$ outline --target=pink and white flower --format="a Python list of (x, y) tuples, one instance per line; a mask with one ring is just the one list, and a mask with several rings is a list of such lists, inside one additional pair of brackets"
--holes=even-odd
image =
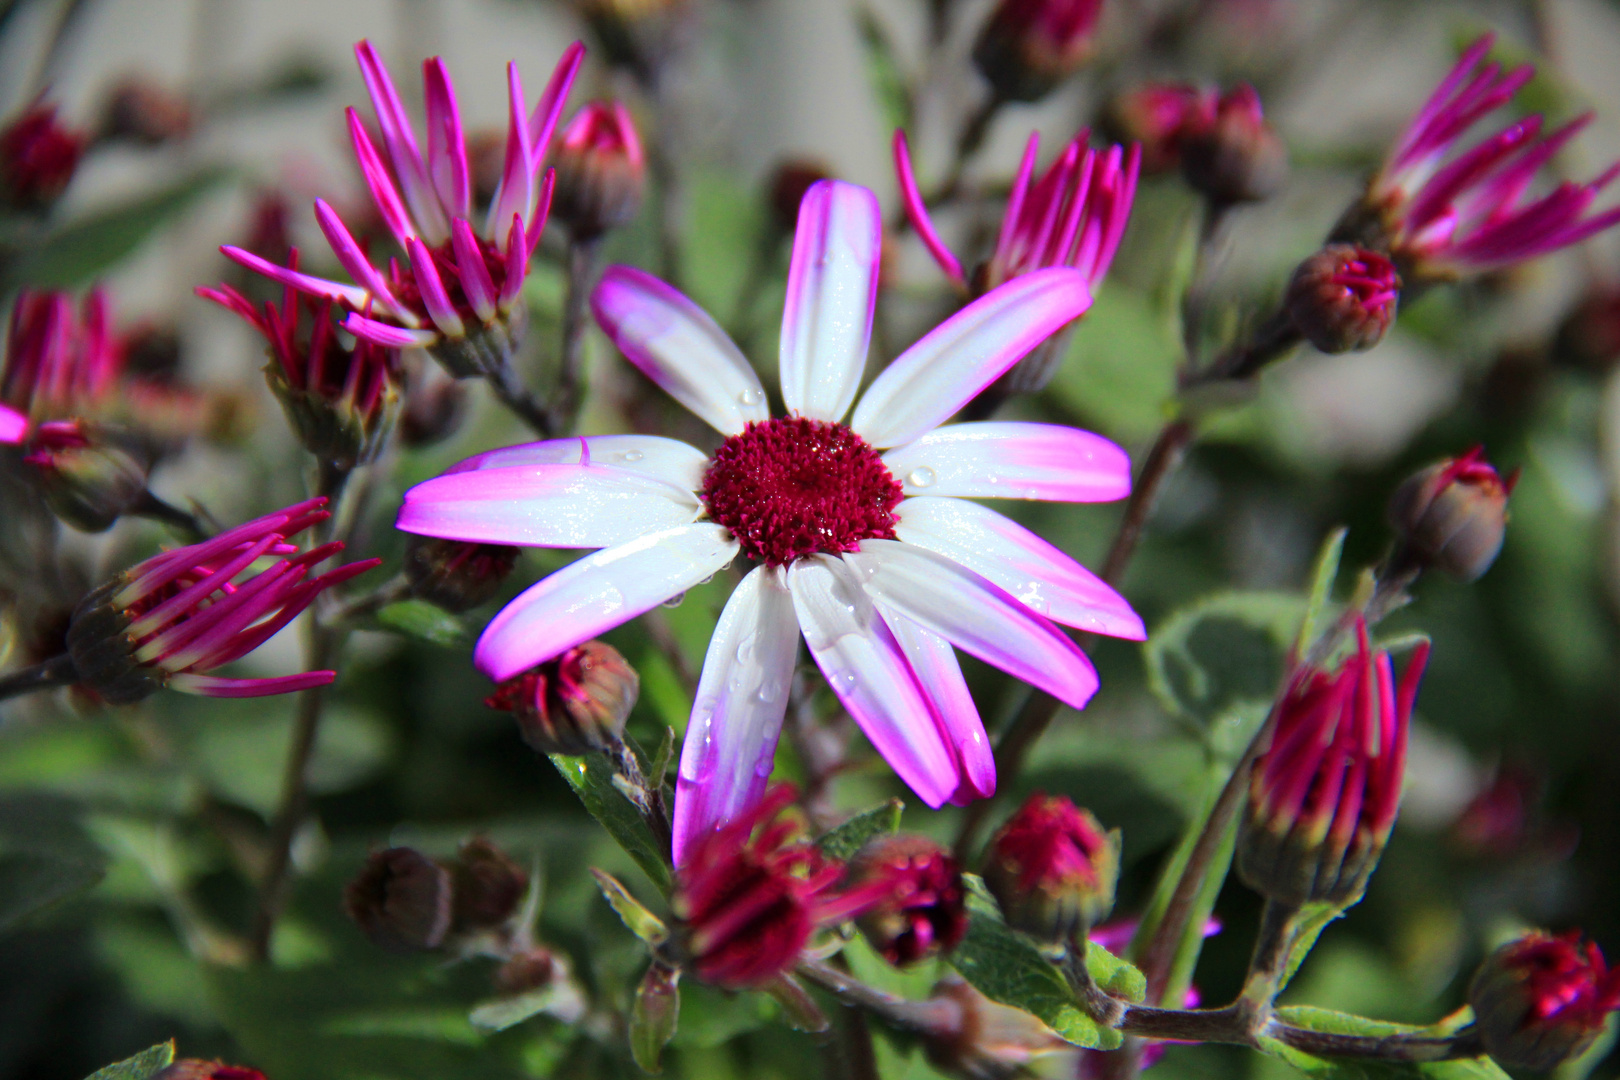
[[(428, 135), (425, 155), (392, 79), (372, 45), (364, 40), (354, 47), (383, 138), (381, 150), (355, 109), (347, 110), (349, 131), (364, 178), (383, 221), (408, 258), (408, 266), (374, 264), (326, 200), (315, 200), (316, 218), (337, 259), (355, 284), (333, 281), (274, 264), (240, 247), (224, 246), (222, 252), (240, 264), (295, 289), (345, 305), (351, 311), (343, 325), (357, 336), (387, 347), (452, 347), (485, 331), (500, 329), (521, 311), (518, 301), (530, 258), (545, 226), (552, 178), (540, 179), (541, 166), (584, 50), (577, 42), (565, 51), (532, 113), (527, 110), (522, 82), (515, 63), (507, 65), (509, 120), (503, 179), (480, 228), (473, 227), (473, 189), (465, 136), (453, 84), (441, 58), (423, 63)], [(475, 374), (478, 365), (440, 354), (457, 375)]]
[(678, 440), (629, 434), (552, 440), (490, 451), (406, 492), (397, 527), (419, 534), (505, 544), (602, 549), (541, 580), (495, 616), (478, 643), (474, 662), (493, 679), (507, 678), (677, 596), (745, 556), (754, 564), (730, 597), (711, 640), (683, 750), (675, 817), (676, 859), (713, 826), (736, 818), (764, 796), (802, 634), (831, 688), (895, 771), (931, 806), (991, 794), (996, 783), (991, 749), (951, 646), (1005, 669), (1078, 709), (1093, 695), (1098, 681), (1089, 660), (1054, 623), (1140, 640), (1143, 623), (1114, 590), (1029, 530), (967, 498), (1113, 501), (1129, 490), (1129, 462), (1118, 446), (1085, 431), (1040, 423), (943, 423), (1023, 355), (1091, 305), (1084, 274), (1069, 268), (1038, 269), (972, 302), (904, 352), (868, 388), (846, 423), (865, 366), (879, 271), (882, 220), (876, 198), (865, 188), (826, 180), (808, 190), (798, 220), (779, 350), (784, 416), (771, 417), (764, 388), (744, 357), (711, 317), (668, 285), (632, 267), (609, 267), (591, 300), (598, 322), (633, 364), (727, 438), (712, 458)]

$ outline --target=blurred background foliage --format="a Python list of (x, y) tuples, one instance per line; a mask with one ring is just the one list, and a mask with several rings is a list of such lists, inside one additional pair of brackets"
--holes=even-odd
[[(1330, 529), (1347, 525), (1346, 566), (1368, 565), (1388, 548), (1384, 502), (1410, 470), (1481, 442), (1499, 466), (1523, 468), (1503, 556), (1479, 584), (1429, 580), (1384, 633), (1422, 630), (1434, 638), (1400, 826), (1368, 895), (1321, 943), (1285, 999), (1420, 1023), (1451, 1012), (1478, 957), (1523, 924), (1580, 925), (1614, 952), (1620, 945), (1620, 380), (1614, 357), (1578, 357), (1556, 339), (1580, 300), (1617, 280), (1610, 240), (1426, 295), (1375, 351), (1330, 358), (1306, 352), (1265, 376), (1255, 397), (1224, 414), (1170, 485), (1123, 588), (1156, 636), (1096, 647), (1103, 690), (1085, 714), (1062, 713), (1005, 803), (1033, 790), (1067, 793), (1125, 833), (1120, 912), (1136, 911), (1215, 761), (1234, 755), (1271, 696), (1312, 558)], [(371, 946), (341, 912), (340, 890), (371, 848), (407, 843), (439, 856), (479, 833), (544, 869), (540, 937), (564, 953), (603, 1015), (624, 1011), (645, 956), (580, 869), (601, 866), (647, 897), (648, 883), (502, 713), (489, 710), (468, 654), (494, 603), (461, 619), (430, 615), (356, 638), (314, 756), (315, 817), (295, 843), (298, 884), (270, 967), (242, 967), (228, 934), (250, 921), (251, 881), (291, 731), (291, 698), (215, 703), (164, 693), (136, 707), (94, 712), (65, 695), (0, 704), (0, 1078), (70, 1080), (171, 1036), (186, 1054), (251, 1063), (274, 1078), (640, 1076), (610, 1029), (537, 1018), (492, 1032), (468, 1019), (489, 993), (491, 961), (391, 956)], [(358, 178), (343, 171), (335, 105), (360, 100), (346, 47), (372, 35), (402, 71), (419, 55), (446, 54), (471, 112), (495, 122), (498, 62), (518, 54), (534, 78), (586, 23), (561, 0), (399, 0), (378, 4), (14, 0), (0, 7), (5, 98), (19, 110), (42, 88), (87, 124), (109, 74), (123, 64), (184, 91), (199, 111), (194, 132), (157, 148), (113, 147), (90, 159), (58, 216), (3, 265), (6, 288), (109, 282), (119, 310), (175, 329), (186, 374), (232, 404), (229, 428), (168, 466), (161, 486), (230, 520), (301, 497), (304, 466), (259, 378), (256, 345), (189, 292), (227, 272), (212, 245), (246, 236), (254, 209), (277, 197), (311, 251), (310, 195), (337, 186), (359, 199)], [(1058, 146), (1112, 90), (1150, 76), (1255, 83), (1290, 147), (1294, 174), (1281, 196), (1235, 215), (1217, 294), (1233, 320), (1272, 301), (1463, 41), (1487, 26), (1545, 69), (1523, 103), (1564, 117), (1592, 105), (1600, 116), (1581, 152), (1607, 162), (1620, 141), (1620, 5), (1594, 0), (1412, 4), (1406, 0), (1109, 0), (1097, 61), (1044, 103), (1005, 109), (968, 177), (983, 199), (946, 223), (964, 238), (993, 224), (1023, 136), (1038, 127)], [(964, 53), (986, 4), (961, 0), (951, 41), (923, 79), (924, 0), (693, 0), (695, 25), (654, 98), (636, 77), (598, 65), (585, 92), (623, 94), (681, 171), (608, 246), (607, 258), (671, 272), (769, 372), (787, 260), (770, 192), (774, 168), (790, 156), (873, 186), (894, 207), (886, 140), (908, 84), (929, 103), (925, 133), (978, 91)], [(1175, 176), (1144, 181), (1120, 259), (1051, 387), (1012, 414), (1092, 427), (1139, 455), (1164, 418), (1181, 352), (1175, 313), (1196, 200)], [(688, 982), (666, 1073), (706, 1079), (817, 1076), (813, 1040), (786, 1027), (764, 994), (726, 995)], [(629, 730), (647, 748), (685, 724), (691, 699), (662, 639), (694, 673), (731, 582), (720, 579), (608, 637), (641, 671), (643, 692)], [(705, 439), (594, 335), (584, 431), (646, 430)], [(521, 435), (475, 391), (471, 419), (447, 443), (402, 454), (357, 552), (397, 560), (400, 539), (388, 526), (400, 491), (469, 453)], [(947, 308), (941, 282), (913, 240), (895, 245), (878, 351), (886, 360)], [(1259, 901), (1232, 882), (1196, 978), (1207, 1000), (1227, 1000), (1240, 984)], [(1008, 511), (1093, 567), (1105, 551), (1119, 507), (1027, 504)], [(958, 811), (927, 812), (869, 754), (835, 789), (840, 811), (908, 796), (905, 827), (949, 840)], [(1279, 1076), (1286, 1065), (1224, 1047), (1175, 1047), (1155, 1070), (1159, 1080)], [(991, 729), (1014, 714), (1026, 689), (969, 660), (966, 671)], [(75, 545), (103, 569), (155, 550), (161, 533), (146, 525)], [(555, 334), (564, 284), (553, 259), (528, 286), (537, 335)], [(888, 1080), (935, 1076), (917, 1048), (879, 1033), (876, 1052)], [(503, 600), (568, 557), (527, 551)], [(778, 772), (800, 769), (786, 740)]]

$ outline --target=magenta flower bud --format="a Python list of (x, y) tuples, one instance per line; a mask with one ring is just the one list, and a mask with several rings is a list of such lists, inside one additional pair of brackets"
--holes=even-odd
[(1517, 469), (1504, 478), (1483, 457), (1483, 447), (1476, 447), (1459, 457), (1437, 463), (1409, 477), (1395, 492), (1389, 504), (1388, 517), (1401, 542), (1404, 556), (1423, 567), (1437, 569), (1462, 582), (1475, 581), (1489, 569), (1499, 553), (1505, 535), (1508, 499), (1519, 475)]
[(493, 599), (515, 566), (521, 549), (511, 546), (442, 539), (413, 535), (407, 538), (403, 570), (411, 587), (411, 595), (454, 613), (464, 612)]
[(1389, 653), (1370, 649), (1365, 623), (1360, 622), (1358, 648), (1334, 673), (1308, 668), (1297, 675), (1281, 704), (1269, 745), (1252, 766), (1248, 805), (1236, 852), (1237, 871), (1246, 884), (1270, 899), (1295, 906), (1314, 901), (1346, 907), (1360, 898), (1389, 838), (1398, 810), (1412, 707), (1429, 652), (1427, 642), (1417, 647), (1397, 687)]
[(1106, 832), (1094, 816), (1065, 797), (1036, 793), (1004, 824), (992, 840), (986, 856), (984, 879), (1010, 925), (1045, 941), (1066, 942), (1104, 919), (1112, 908), (1119, 867), (1120, 833)]
[(529, 887), (529, 879), (526, 870), (487, 838), (475, 837), (461, 845), (455, 860), (448, 865), (452, 883), (452, 928), (457, 934), (497, 929), (507, 923), (518, 910)]
[(1212, 90), (1183, 83), (1149, 83), (1115, 95), (1104, 107), (1101, 123), (1106, 138), (1122, 144), (1138, 143), (1141, 147), (1141, 171), (1151, 176), (1180, 168), (1183, 143), (1189, 135), (1205, 132), (1215, 123), (1218, 95)]
[[(397, 417), (403, 377), (399, 351), (358, 337), (351, 348), (342, 343), (331, 315), (334, 302), (285, 288), (282, 307), (265, 301), (262, 311), (229, 284), (213, 289), (198, 286), (195, 293), (235, 312), (266, 339), (270, 359), (263, 373), (304, 447), (317, 458), (345, 470), (373, 461), (387, 443)], [(299, 251), (292, 247), (289, 262), (296, 270)]]
[(1213, 120), (1206, 126), (1185, 133), (1182, 140), (1182, 168), (1188, 183), (1215, 203), (1224, 205), (1263, 200), (1276, 192), (1287, 178), (1289, 156), (1281, 139), (1264, 117), (1258, 93), (1249, 84), (1242, 84), (1220, 96)]
[(137, 508), (147, 495), (148, 465), (143, 454), (118, 435), (75, 420), (46, 422), (37, 426), (27, 444), (23, 461), (34, 468), (34, 477), (48, 505), (58, 518), (85, 532), (101, 532), (111, 527), (121, 516)]
[(1469, 998), (1483, 1045), (1492, 1058), (1505, 1067), (1545, 1072), (1578, 1056), (1592, 1045), (1604, 1028), (1608, 1013), (1620, 1008), (1620, 971), (1609, 970), (1596, 943), (1582, 943), (1579, 930), (1556, 936), (1534, 931), (1496, 950), (1482, 964), (1470, 985)]
[(92, 289), (76, 315), (68, 293), (21, 291), (14, 304), (8, 329), (4, 374), (0, 378), (0, 399), (37, 420), (105, 417), (122, 405), (125, 357), (122, 345), (112, 331), (105, 292)]
[(1284, 302), (1295, 328), (1320, 351), (1331, 354), (1368, 349), (1380, 342), (1395, 317), (1401, 282), (1393, 262), (1382, 254), (1352, 244), (1329, 244), (1300, 264), (1294, 272)]
[(100, 137), (127, 140), (145, 146), (158, 146), (188, 137), (195, 126), (195, 113), (186, 96), (139, 76), (126, 77), (113, 87), (105, 102)]
[(0, 191), (11, 205), (19, 210), (40, 211), (48, 208), (61, 196), (74, 174), (88, 142), (84, 136), (61, 125), (56, 119), (56, 106), (37, 102), (0, 133)]
[(833, 888), (844, 873), (843, 865), (822, 855), (817, 847), (803, 840), (799, 822), (781, 813), (797, 795), (791, 785), (779, 785), (746, 812), (691, 840), (677, 872), (670, 906), (677, 922), (676, 945), (684, 966), (705, 982), (728, 989), (758, 988), (791, 969), (816, 929), (854, 917), (869, 903), (870, 889), (841, 895)]
[(210, 1061), (186, 1058), (177, 1060), (151, 1076), (150, 1080), (266, 1080), (264, 1073), (250, 1067), (228, 1064), (218, 1060)]
[(973, 52), (973, 60), (999, 96), (1008, 101), (1035, 101), (1041, 99), (1091, 58), (1095, 48), (1095, 31), (1102, 7), (1102, 0), (1000, 0), (981, 32)]
[(967, 932), (966, 891), (958, 863), (941, 845), (925, 836), (909, 835), (883, 836), (867, 844), (850, 864), (851, 879), (855, 888), (871, 888), (880, 898), (857, 919), (857, 927), (879, 953), (896, 966), (907, 966), (955, 949)]
[(555, 214), (578, 238), (590, 238), (632, 221), (640, 207), (645, 190), (646, 160), (630, 111), (620, 102), (588, 102), (564, 129), (554, 154), (556, 173)]
[[(240, 679), (206, 674), (257, 648), (305, 609), (320, 592), (380, 564), (377, 558), (349, 564), (309, 579), (311, 567), (342, 550), (342, 543), (328, 543), (302, 553), (286, 539), (330, 516), (319, 497), (251, 521), (204, 542), (160, 553), (119, 575), (81, 600), (67, 632), (67, 645), (81, 685), (111, 704), (133, 703), (164, 687), (208, 696), (239, 697), (284, 693), (330, 683), (336, 674), (328, 670), (279, 677)], [(272, 566), (248, 577), (240, 577), (255, 562), (264, 557), (276, 557)]]
[(395, 953), (436, 949), (443, 944), (452, 924), (453, 889), (451, 871), (420, 852), (408, 847), (394, 847), (371, 853), (358, 875), (344, 889), (344, 910), (374, 944)]
[(500, 684), (484, 704), (514, 714), (525, 742), (540, 753), (577, 755), (609, 748), (621, 740), (626, 720), (639, 695), (639, 675), (618, 651), (604, 642), (591, 640)]

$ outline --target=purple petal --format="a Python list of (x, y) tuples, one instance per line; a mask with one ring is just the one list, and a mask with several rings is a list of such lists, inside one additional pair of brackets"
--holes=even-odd
[(565, 50), (558, 62), (529, 119), (527, 133), (533, 159), (533, 169), (538, 171), (548, 151), (559, 119), (570, 89), (584, 58), (585, 47), (577, 40)]
[(428, 171), (440, 201), (452, 218), (466, 218), (471, 213), (471, 187), (464, 134), (452, 80), (441, 58), (434, 57), (423, 64), (424, 91), (428, 131)]
[(935, 711), (936, 716), (958, 761), (960, 783), (951, 800), (956, 805), (964, 805), (976, 798), (993, 796), (996, 789), (996, 771), (993, 750), (953, 649), (948, 641), (880, 603), (878, 607)]
[(602, 465), (545, 464), (512, 466), (453, 473), (420, 483), (407, 491), (395, 526), (405, 532), (467, 541), (540, 547), (601, 548), (625, 543), (647, 533), (696, 521), (702, 506), (693, 494), (638, 473)]
[(971, 303), (905, 351), (871, 385), (855, 410), (850, 427), (875, 446), (888, 447), (911, 441), (940, 424), (1047, 337), (1088, 310), (1092, 300), (1082, 274), (1067, 268), (1050, 268), (1020, 276)]
[(1040, 140), (1039, 131), (1032, 131), (1027, 142), (1018, 172), (1011, 188), (991, 262), (993, 266), (1006, 268), (1013, 257), (1013, 250), (1034, 171)]
[(416, 232), (392, 178), (357, 111), (351, 107), (345, 111), (352, 142), (364, 179), (385, 224), (402, 248)]
[(408, 114), (380, 57), (368, 40), (355, 45), (355, 54), (378, 120), (390, 158), (419, 233), (431, 244), (437, 245), (449, 237), (448, 220), (428, 177)]
[(508, 70), (509, 119), (504, 168), (498, 192), (491, 205), (486, 230), (494, 238), (499, 238), (499, 231), (515, 215), (525, 220), (533, 213), (535, 202), (535, 179), (536, 165), (524, 116), (525, 108), (521, 78), (515, 63), (509, 63)]
[(15, 444), (22, 441), (28, 430), (28, 417), (23, 413), (0, 403), (0, 443), (7, 444)]
[(343, 320), (342, 327), (356, 336), (383, 346), (392, 348), (429, 347), (439, 340), (440, 336), (436, 331), (402, 328), (364, 316), (357, 312), (352, 312)]
[(986, 507), (959, 498), (907, 498), (897, 509), (896, 535), (901, 541), (931, 550), (984, 577), (1040, 615), (1084, 631), (1135, 640), (1147, 638), (1142, 620), (1116, 591), (1063, 552), (1015, 522)]
[(335, 671), (325, 670), (278, 677), (240, 679), (184, 673), (169, 676), (167, 687), (182, 692), (205, 696), (225, 698), (253, 697), (289, 693), (332, 683), (335, 678)]
[(788, 410), (818, 420), (837, 422), (849, 411), (865, 367), (877, 290), (882, 238), (881, 212), (874, 194), (866, 188), (836, 181), (821, 181), (811, 186), (801, 203), (789, 271), (779, 354), (783, 397)]
[(488, 451), (457, 463), (446, 473), (524, 465), (559, 464), (585, 464), (605, 466), (646, 475), (686, 491), (695, 492), (700, 489), (709, 463), (706, 455), (684, 442), (652, 435), (609, 435), (575, 437), (532, 442)]
[(494, 284), (490, 276), (479, 244), (468, 221), (462, 217), (452, 223), (452, 246), (463, 291), (480, 319), (486, 323), (493, 321), (497, 313), (497, 298)]
[(937, 809), (957, 792), (960, 782), (957, 764), (927, 698), (901, 648), (852, 571), (839, 560), (819, 553), (793, 563), (788, 570), (788, 583), (807, 646), (831, 688), (883, 758), (926, 804)]
[(966, 281), (961, 264), (937, 233), (916, 182), (909, 156), (908, 144), (903, 130), (896, 129), (892, 145), (895, 168), (904, 207), (907, 217), (923, 243), (949, 278), (958, 286), (965, 287)]
[(414, 238), (407, 244), (407, 252), (423, 303), (436, 328), (449, 337), (465, 337), (466, 329), (442, 281), (432, 254), (420, 240)]
[(1112, 501), (1130, 494), (1130, 465), (1127, 453), (1105, 438), (1073, 427), (1037, 423), (990, 421), (948, 425), (931, 431), (916, 440), (889, 451), (882, 459), (893, 475), (902, 482), (906, 494), (1087, 502)]
[(724, 435), (738, 435), (748, 423), (769, 418), (764, 389), (745, 358), (714, 320), (673, 287), (640, 270), (618, 265), (609, 267), (591, 296), (592, 309), (601, 328), (633, 364), (684, 406)]
[(679, 866), (690, 840), (744, 812), (759, 801), (765, 791), (789, 695), (800, 633), (782, 569), (762, 566), (745, 576), (723, 609), (708, 648), (685, 737), (679, 768), (673, 827), (674, 862)]
[(872, 598), (933, 630), (959, 648), (1043, 690), (1076, 708), (1082, 708), (1098, 688), (1097, 676), (1088, 659), (1061, 630), (985, 578), (938, 554), (897, 541), (865, 540), (860, 551), (843, 557), (863, 575), (865, 590)]
[(355, 281), (365, 289), (374, 305), (384, 308), (387, 313), (413, 326), (417, 318), (397, 300), (380, 274), (370, 263), (361, 249), (335, 211), (324, 200), (317, 198), (314, 204), (317, 221), (339, 262)]
[(502, 681), (633, 618), (711, 577), (735, 558), (738, 548), (723, 527), (708, 523), (696, 523), (650, 533), (628, 543), (591, 554), (548, 576), (513, 600), (488, 625), (475, 648), (475, 666), (495, 681)]
[(356, 308), (365, 308), (369, 298), (365, 290), (357, 286), (344, 284), (302, 273), (270, 262), (246, 250), (230, 245), (220, 247), (221, 253), (244, 267), (300, 292), (341, 302)]

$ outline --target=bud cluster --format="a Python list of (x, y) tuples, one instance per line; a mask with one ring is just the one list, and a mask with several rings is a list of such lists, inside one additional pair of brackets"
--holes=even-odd
[[(526, 871), (491, 841), (479, 836), (463, 844), (454, 860), (439, 862), (410, 847), (393, 847), (371, 853), (359, 874), (345, 888), (344, 910), (374, 944), (391, 951), (406, 952), (435, 949), (450, 943), (465, 943), (476, 936), (503, 931), (518, 911), (530, 883)], [(537, 976), (536, 958), (525, 955), (506, 977), (508, 983), (533, 982)]]

